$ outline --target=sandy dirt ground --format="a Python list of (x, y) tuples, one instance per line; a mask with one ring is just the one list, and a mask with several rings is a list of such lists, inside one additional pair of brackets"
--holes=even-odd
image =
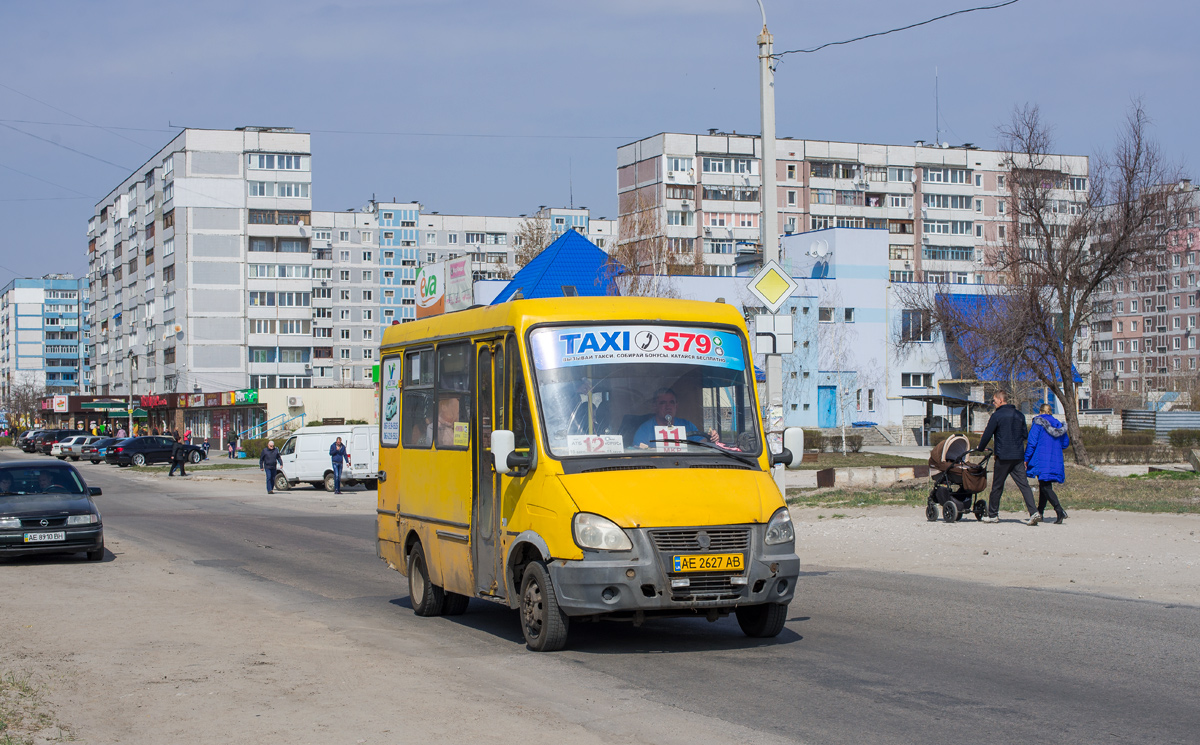
[(1200, 515), (1146, 514), (1111, 511), (1072, 511), (1063, 526), (1051, 523), (1028, 527), (1013, 515), (1003, 516), (1000, 524), (979, 523), (971, 515), (957, 523), (928, 522), (922, 507), (793, 508), (799, 554), (806, 565), (915, 573), (1011, 586), (1083, 593), (1200, 606)]

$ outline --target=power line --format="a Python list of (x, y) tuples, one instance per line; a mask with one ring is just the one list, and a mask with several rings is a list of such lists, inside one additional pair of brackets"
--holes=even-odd
[(110, 128), (98, 125), (70, 112), (55, 106), (9, 86), (0, 82), (1, 87), (28, 99), (90, 125), (107, 131), (115, 136), (137, 145), (150, 149), (154, 148), (123, 135)]
[(85, 123), (74, 123), (32, 120), (14, 119), (0, 119), (0, 122), (4, 122), (16, 124), (31, 124), (49, 126), (74, 127), (81, 128), (93, 128), (105, 130), (118, 130), (148, 132), (174, 132), (174, 129), (129, 127), (117, 126), (108, 126)]
[(51, 197), (29, 198), (0, 198), (0, 203), (13, 202), (55, 201), (72, 201), (86, 199), (90, 200), (92, 198), (80, 196), (81, 197)]
[(55, 183), (40, 177), (0, 163), (0, 168), (6, 169), (49, 185), (57, 187), (76, 194), (83, 198), (90, 198), (88, 195), (75, 189)]
[(975, 7), (956, 11), (945, 14), (923, 21), (900, 27), (873, 33), (842, 41), (830, 42), (813, 48), (792, 50), (776, 53), (773, 57), (778, 58), (788, 54), (805, 53), (813, 53), (828, 47), (848, 44), (901, 31), (908, 30), (932, 23), (936, 21), (959, 15), (977, 11), (998, 9), (1014, 4), (1020, 0), (1009, 0), (993, 5)]
[(132, 171), (128, 167), (120, 165), (68, 146), (23, 130), (6, 123), (0, 122), (0, 126), (69, 151), (96, 161), (127, 171)]

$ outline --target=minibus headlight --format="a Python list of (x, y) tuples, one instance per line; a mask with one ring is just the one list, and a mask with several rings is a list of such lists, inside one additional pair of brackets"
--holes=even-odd
[(582, 548), (613, 551), (632, 550), (632, 543), (622, 529), (610, 520), (594, 514), (586, 513), (576, 513), (573, 522), (573, 526), (575, 541)]
[(768, 545), (776, 545), (794, 541), (795, 536), (790, 514), (787, 508), (783, 507), (776, 511), (767, 524), (764, 541)]

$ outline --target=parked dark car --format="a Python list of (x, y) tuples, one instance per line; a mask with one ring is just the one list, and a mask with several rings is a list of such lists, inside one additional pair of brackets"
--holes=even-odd
[(32, 554), (85, 552), (89, 561), (100, 561), (104, 554), (103, 528), (100, 513), (91, 497), (102, 494), (98, 487), (88, 487), (78, 471), (69, 464), (38, 461), (19, 461), (0, 464), (0, 558)]
[(94, 465), (104, 460), (104, 449), (111, 445), (120, 442), (122, 438), (102, 437), (90, 443), (84, 444), (80, 449), (80, 458), (90, 460)]
[(17, 443), (22, 450), (28, 453), (34, 452), (36, 437), (46, 430), (32, 429), (22, 433)]
[[(107, 447), (104, 459), (107, 463), (122, 466), (134, 465), (141, 466), (154, 463), (170, 462), (175, 441), (171, 437), (159, 436), (139, 436), (116, 443)], [(195, 445), (183, 444), (188, 450), (188, 462), (196, 464), (205, 458), (203, 448)]]
[(37, 437), (37, 451), (50, 456), (53, 445), (64, 439), (86, 434), (83, 430), (54, 429), (45, 431)]

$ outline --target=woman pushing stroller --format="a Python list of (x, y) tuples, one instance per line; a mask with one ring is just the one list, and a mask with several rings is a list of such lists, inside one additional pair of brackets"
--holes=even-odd
[(1038, 515), (1041, 516), (1048, 502), (1053, 506), (1057, 515), (1057, 524), (1063, 524), (1067, 515), (1053, 489), (1053, 484), (1065, 482), (1065, 470), (1063, 452), (1070, 444), (1066, 426), (1051, 415), (1051, 407), (1044, 403), (1040, 408), (1039, 415), (1033, 418), (1033, 426), (1030, 430), (1024, 455), (1027, 473), (1037, 478), (1039, 484)]

